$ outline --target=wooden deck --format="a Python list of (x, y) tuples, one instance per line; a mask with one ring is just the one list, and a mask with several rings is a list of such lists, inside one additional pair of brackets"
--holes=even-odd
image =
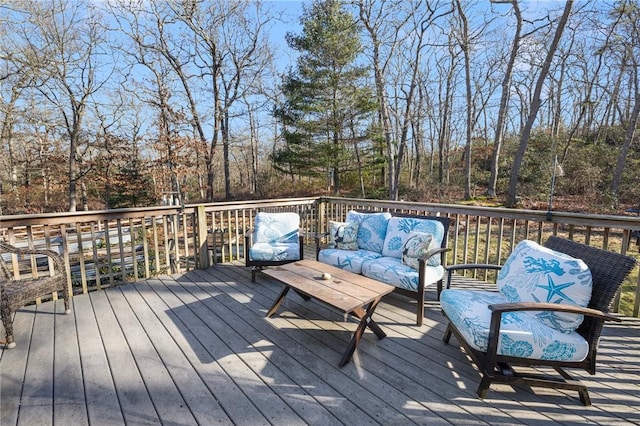
[(593, 406), (583, 407), (574, 392), (494, 386), (485, 400), (476, 399), (477, 373), (457, 346), (442, 343), (443, 318), (431, 292), (423, 327), (416, 327), (413, 302), (401, 296), (387, 295), (374, 315), (389, 337), (379, 340), (368, 330), (350, 363), (343, 368), (337, 366), (356, 322), (317, 302), (290, 295), (273, 318), (264, 318), (282, 286), (260, 274), (252, 285), (249, 271), (240, 265), (222, 264), (212, 268), (153, 279), (74, 297), (71, 315), (64, 315), (62, 302), (50, 302), (18, 311), (15, 321), (17, 348), (1, 352), (1, 425), (61, 425), (172, 424), (318, 425), (405, 424), (640, 424), (640, 319), (630, 319), (606, 327), (601, 345), (597, 375), (580, 374), (589, 384)]

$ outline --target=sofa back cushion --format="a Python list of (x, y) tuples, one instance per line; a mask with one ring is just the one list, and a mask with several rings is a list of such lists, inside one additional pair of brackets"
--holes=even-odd
[[(592, 277), (588, 266), (581, 260), (539, 245), (535, 241), (524, 240), (519, 243), (506, 261), (497, 278), (497, 288), (511, 302), (542, 302), (568, 304), (584, 307), (588, 305), (591, 297), (592, 283)], [(552, 312), (533, 311), (529, 313), (547, 325), (566, 333), (574, 331), (582, 323), (583, 315)]]
[(357, 243), (359, 248), (375, 252), (381, 253), (387, 230), (387, 226), (391, 216), (389, 212), (371, 213), (361, 213), (352, 210), (347, 213), (346, 222), (354, 222), (358, 223)]
[[(441, 246), (445, 231), (442, 223), (436, 220), (425, 219), (410, 217), (392, 217), (389, 221), (382, 251), (383, 256), (395, 257), (401, 259), (403, 255), (403, 248), (412, 233), (419, 232), (433, 235), (434, 244), (437, 248)], [(435, 266), (440, 264), (440, 256), (434, 256)]]
[(297, 213), (283, 212), (276, 213), (258, 212), (255, 217), (254, 226), (254, 231), (252, 237), (253, 243), (266, 243), (270, 244), (279, 243), (299, 243), (299, 232), (300, 218)]

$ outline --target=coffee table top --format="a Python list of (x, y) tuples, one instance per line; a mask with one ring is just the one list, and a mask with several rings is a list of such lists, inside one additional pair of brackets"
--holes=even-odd
[[(393, 292), (396, 287), (313, 260), (303, 260), (296, 262), (265, 269), (261, 272), (271, 277), (290, 287), (328, 304), (347, 313), (362, 307), (380, 297)], [(322, 279), (323, 272), (331, 274), (331, 279), (327, 280)]]

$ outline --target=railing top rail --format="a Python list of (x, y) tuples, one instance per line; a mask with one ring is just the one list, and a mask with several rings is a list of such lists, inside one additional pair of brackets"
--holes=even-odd
[[(191, 211), (203, 206), (206, 212), (226, 211), (232, 209), (258, 209), (263, 208), (308, 205), (323, 201), (335, 204), (365, 206), (395, 210), (408, 210), (421, 211), (431, 214), (452, 214), (489, 217), (540, 222), (548, 222), (575, 225), (616, 228), (627, 230), (640, 230), (640, 217), (617, 215), (590, 214), (567, 212), (551, 212), (550, 220), (546, 211), (519, 209), (510, 209), (502, 207), (491, 207), (400, 201), (346, 198), (336, 197), (303, 197), (294, 198), (190, 204), (185, 206), (185, 211)], [(20, 227), (34, 225), (52, 225), (101, 221), (122, 218), (138, 218), (144, 216), (167, 215), (179, 214), (182, 210), (181, 206), (157, 206), (137, 208), (55, 213), (11, 215), (0, 216), (0, 224), (3, 228)]]
[(511, 209), (507, 208), (429, 203), (398, 201), (355, 199), (332, 197), (323, 197), (322, 200), (336, 204), (354, 205), (369, 205), (382, 208), (424, 211), (430, 213), (461, 214), (475, 216), (495, 217), (542, 222), (555, 222), (564, 224), (608, 227), (624, 229), (640, 229), (640, 217), (563, 212), (552, 211), (550, 221), (546, 211), (519, 209)]
[(318, 201), (318, 197), (306, 197), (302, 198), (291, 198), (279, 199), (259, 200), (241, 201), (218, 203), (211, 203), (203, 204), (206, 212), (219, 211), (224, 211), (229, 210), (230, 207), (236, 207), (244, 209), (256, 209), (268, 207), (278, 207), (304, 205), (313, 205)]
[[(173, 205), (169, 206), (156, 206), (135, 208), (100, 210), (51, 213), (8, 215), (0, 216), (0, 225), (7, 228), (34, 225), (53, 225), (74, 223), (91, 222), (117, 218), (137, 218), (143, 216), (166, 215), (178, 214), (183, 210), (180, 206)], [(267, 200), (223, 202), (196, 204), (189, 204), (184, 206), (184, 211), (191, 211), (203, 205), (206, 211), (225, 211), (235, 207), (245, 209), (253, 209), (263, 207), (278, 207), (290, 205), (311, 204), (317, 202), (317, 197), (309, 197), (305, 198), (294, 198)]]
[(46, 224), (50, 225), (83, 222), (93, 222), (107, 219), (118, 218), (125, 218), (147, 216), (173, 214), (179, 213), (181, 210), (180, 206), (153, 206), (151, 207), (85, 211), (33, 214), (10, 215), (0, 216), (0, 224), (4, 227), (16, 227), (30, 225)]

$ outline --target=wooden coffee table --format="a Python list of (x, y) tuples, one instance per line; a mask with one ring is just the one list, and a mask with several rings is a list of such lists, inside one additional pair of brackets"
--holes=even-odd
[[(306, 298), (314, 298), (341, 311), (345, 314), (352, 314), (361, 320), (340, 362), (341, 367), (349, 362), (366, 328), (370, 328), (380, 340), (387, 336), (371, 317), (382, 297), (395, 289), (393, 286), (319, 262), (311, 260), (304, 260), (266, 269), (261, 272), (286, 285), (267, 313), (267, 317), (273, 316), (291, 288)], [(331, 279), (326, 280), (321, 277), (323, 273), (331, 274)]]

